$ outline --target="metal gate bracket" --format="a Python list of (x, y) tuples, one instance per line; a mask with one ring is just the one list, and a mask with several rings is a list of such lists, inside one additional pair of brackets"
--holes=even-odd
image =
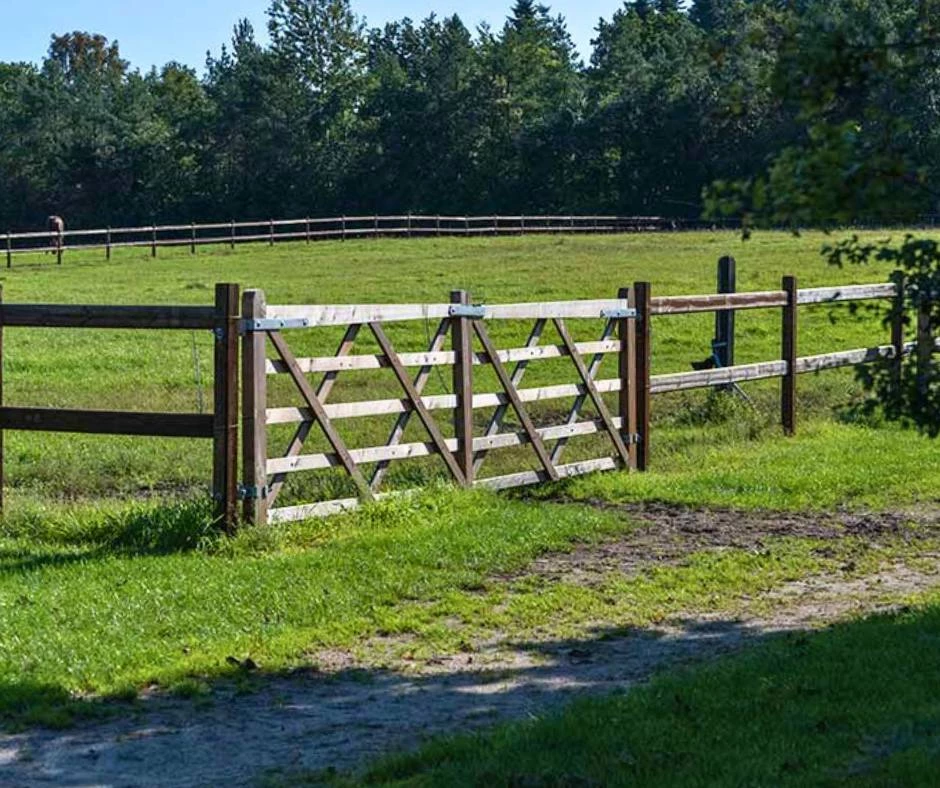
[(262, 331), (274, 331), (286, 329), (293, 329), (306, 328), (310, 326), (310, 321), (306, 318), (269, 318), (267, 319), (243, 319), (241, 326), (242, 333), (250, 333)]
[(601, 310), (601, 317), (607, 319), (628, 319), (635, 318), (639, 315), (635, 308), (619, 308), (615, 309)]
[(238, 490), (238, 496), (240, 500), (259, 500), (267, 498), (269, 491), (267, 487), (259, 488), (255, 486), (243, 485), (239, 485)]
[(449, 306), (449, 316), (454, 317), (477, 319), (484, 319), (486, 315), (486, 307), (482, 305), (471, 305), (457, 304)]

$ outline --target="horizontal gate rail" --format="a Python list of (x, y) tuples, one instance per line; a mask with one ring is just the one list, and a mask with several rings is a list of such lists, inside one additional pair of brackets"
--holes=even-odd
[(185, 329), (189, 330), (212, 329), (217, 326), (217, 313), (213, 307), (187, 306), (128, 306), (82, 305), (10, 304), (4, 304), (0, 310), (0, 324), (8, 327), (130, 329)]

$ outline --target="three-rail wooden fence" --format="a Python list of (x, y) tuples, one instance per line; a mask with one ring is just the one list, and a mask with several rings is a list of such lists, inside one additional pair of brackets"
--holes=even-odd
[(617, 233), (661, 231), (710, 227), (715, 223), (655, 217), (601, 215), (500, 215), (470, 216), (405, 214), (401, 215), (361, 215), (336, 217), (178, 224), (67, 230), (60, 235), (48, 230), (18, 233), (8, 232), (1, 237), (7, 267), (12, 267), (14, 257), (24, 254), (51, 253), (61, 264), (64, 252), (84, 250), (101, 250), (110, 261), (113, 250), (123, 248), (146, 248), (154, 258), (161, 247), (188, 247), (191, 254), (196, 254), (197, 247), (205, 245), (226, 245), (234, 249), (237, 244), (264, 243), (271, 245), (284, 241), (313, 241), (384, 237), (493, 236), (500, 235)]
[[(158, 329), (206, 329), (216, 333), (214, 414), (210, 415), (78, 411), (0, 406), (0, 474), (2, 470), (2, 430), (36, 430), (213, 438), (213, 488), (219, 520), (231, 530), (239, 519), (252, 523), (282, 522), (332, 513), (389, 494), (383, 485), (393, 462), (436, 456), (457, 485), (503, 489), (620, 468), (644, 470), (649, 466), (652, 395), (772, 378), (781, 378), (781, 421), (787, 435), (796, 430), (796, 381), (799, 374), (890, 359), (898, 363), (914, 346), (905, 342), (902, 309), (895, 309), (891, 343), (806, 357), (798, 356), (798, 315), (800, 306), (901, 297), (895, 283), (799, 289), (793, 277), (785, 277), (778, 291), (654, 297), (649, 283), (638, 282), (607, 300), (474, 305), (468, 292), (456, 291), (447, 303), (362, 305), (267, 305), (263, 291), (247, 290), (240, 299), (237, 285), (217, 285), (215, 306), (68, 306), (0, 303), (0, 351), (3, 327)], [(654, 318), (714, 311), (720, 323), (738, 310), (778, 308), (782, 316), (780, 359), (653, 376), (650, 345)], [(290, 474), (341, 468), (357, 494), (277, 507), (276, 503)], [(393, 398), (347, 401), (330, 399), (339, 376), (363, 370), (385, 370), (401, 393)], [(337, 421), (394, 415), (394, 424), (381, 445), (350, 447), (337, 429)], [(389, 337), (387, 326), (412, 322), (436, 326), (425, 351), (401, 353)], [(522, 447), (531, 452), (532, 468), (490, 477), (481, 472), (487, 457), (496, 450)], [(570, 373), (567, 381), (525, 389), (522, 382), (530, 365), (546, 359), (568, 360)], [(330, 328), (345, 331), (335, 353), (299, 357), (293, 338)], [(498, 348), (488, 327), (506, 321), (532, 323), (526, 343), (518, 347)], [(531, 404), (566, 399), (573, 402), (556, 425), (536, 426)], [(276, 407), (269, 399), (268, 380), (283, 375), (300, 399), (295, 407)], [(565, 464), (562, 457), (570, 440), (594, 434), (594, 456)], [(451, 393), (425, 394), (433, 371), (450, 368)], [(288, 424), (292, 435), (282, 452), (270, 450), (269, 429)], [(475, 369), (489, 368), (498, 390), (477, 391)], [(242, 484), (237, 484), (239, 387), (241, 391)], [(576, 342), (569, 324), (593, 324), (594, 336)], [(617, 376), (600, 378), (601, 363), (606, 356), (617, 356)], [(327, 450), (304, 453), (315, 429), (326, 439)], [(424, 440), (404, 442), (409, 423), (422, 428)], [(483, 430), (475, 430), (474, 411), (491, 410)], [(357, 341), (367, 338), (379, 352), (354, 353)], [(554, 344), (542, 343), (548, 330), (559, 338)], [(521, 428), (504, 428), (509, 415)], [(241, 372), (237, 362), (241, 337)]]

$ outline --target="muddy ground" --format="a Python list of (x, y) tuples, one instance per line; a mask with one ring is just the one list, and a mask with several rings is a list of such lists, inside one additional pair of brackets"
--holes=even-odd
[[(229, 684), (216, 685), (208, 702), (179, 699), (155, 693), (142, 698), (131, 715), (66, 731), (34, 730), (0, 737), (0, 786), (139, 786), (251, 785), (267, 774), (354, 768), (385, 752), (415, 747), (432, 734), (456, 732), (544, 713), (578, 696), (628, 690), (662, 668), (727, 654), (772, 635), (821, 626), (846, 617), (884, 610), (909, 593), (940, 586), (940, 575), (897, 564), (865, 578), (811, 577), (776, 589), (771, 613), (734, 619), (717, 615), (697, 615), (654, 628), (627, 632), (602, 627), (578, 640), (545, 640), (517, 645), (508, 638), (481, 645), (476, 653), (442, 654), (424, 664), (381, 670), (359, 667), (348, 654), (318, 660), (321, 667), (259, 677), (257, 691), (245, 695)], [(613, 571), (630, 575), (704, 549), (757, 549), (774, 537), (795, 536), (834, 540), (852, 535), (875, 541), (889, 537), (915, 540), (938, 520), (929, 515), (835, 515), (823, 517), (697, 511), (660, 507), (627, 507), (627, 511), (644, 526), (616, 541), (578, 547), (571, 553), (540, 557), (526, 573), (589, 584)]]

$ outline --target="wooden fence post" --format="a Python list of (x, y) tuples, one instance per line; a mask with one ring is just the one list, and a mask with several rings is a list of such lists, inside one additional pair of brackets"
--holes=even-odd
[(152, 224), (151, 241), (151, 248), (152, 258), (157, 258), (157, 235), (156, 226)]
[(305, 220), (305, 243), (309, 244), (311, 239), (311, 233), (310, 220), (308, 216)]
[(344, 214), (341, 218), (341, 240), (345, 242), (347, 238), (347, 222)]
[[(262, 332), (246, 332), (242, 339), (242, 381), (243, 391), (242, 446), (243, 490), (244, 494), (243, 517), (246, 522), (253, 525), (263, 525), (267, 523), (267, 444), (266, 421), (267, 379), (265, 366), (266, 352), (266, 334)], [(242, 319), (263, 319), (266, 314), (265, 293), (260, 290), (246, 290), (242, 298)]]
[(237, 513), (238, 394), (238, 356), (239, 285), (235, 284), (217, 284), (215, 292), (215, 320), (214, 411), (213, 494), (217, 519), (228, 533), (236, 527)]
[(269, 222), (269, 246), (274, 246), (274, 221), (272, 218)]
[(796, 435), (796, 399), (798, 312), (797, 300), (798, 296), (797, 279), (792, 276), (784, 276), (781, 288), (787, 293), (787, 303), (783, 310), (782, 337), (782, 357), (788, 367), (782, 380), (781, 403), (781, 414), (784, 433), (788, 436)]
[[(713, 351), (719, 366), (725, 368), (734, 366), (735, 351), (735, 310), (723, 310), (716, 313), (715, 341)], [(719, 259), (718, 264), (717, 280), (718, 287), (717, 292), (723, 294), (731, 294), (736, 292), (736, 260), (730, 256), (724, 256)]]
[(636, 342), (635, 362), (636, 366), (636, 409), (637, 431), (639, 435), (637, 447), (637, 468), (641, 471), (648, 471), (650, 452), (651, 397), (651, 285), (647, 282), (636, 282), (633, 291), (637, 313), (635, 330)]
[(11, 233), (8, 231), (6, 235), (6, 258), (7, 268), (12, 268), (12, 248)]
[(230, 249), (233, 250), (235, 249), (236, 235), (235, 221), (231, 219), (230, 226)]
[(377, 240), (378, 236), (379, 220), (378, 215), (374, 215), (373, 224), (373, 234), (375, 239)]
[[(456, 355), (453, 370), (453, 388), (457, 401), (454, 416), (455, 434), (458, 442), (457, 461), (465, 478), (465, 485), (470, 488), (473, 484), (474, 468), (473, 435), (473, 381), (472, 372), (473, 360), (472, 337), (473, 332), (470, 319), (466, 317), (453, 317), (451, 320), (453, 349)], [(470, 305), (470, 296), (468, 292), (460, 290), (451, 291), (450, 301), (453, 305)]]
[(409, 210), (407, 217), (407, 237), (412, 238), (412, 214)]
[(111, 227), (109, 226), (106, 231), (106, 260), (109, 261), (111, 260), (112, 252), (112, 240)]
[(196, 254), (196, 227), (195, 222), (191, 222), (191, 231), (190, 244), (191, 254), (194, 255)]
[(891, 367), (891, 383), (894, 396), (900, 396), (900, 389), (902, 382), (902, 376), (904, 357), (905, 335), (906, 302), (905, 295), (906, 280), (902, 273), (898, 273), (894, 278), (897, 291), (893, 304), (891, 319), (891, 340), (894, 351)]
[(57, 237), (57, 248), (56, 252), (57, 260), (57, 264), (60, 265), (62, 264), (63, 254), (63, 235), (60, 233)]
[(436, 230), (436, 234), (438, 237), (441, 236), (441, 220), (440, 215), (437, 214), (435, 224)]
[[(632, 319), (620, 319), (618, 323), (618, 336), (620, 341), (619, 362), (619, 374), (621, 386), (619, 396), (619, 414), (622, 421), (620, 433), (623, 440), (627, 446), (630, 460), (629, 469), (637, 469), (637, 453), (636, 436), (637, 432), (636, 363), (636, 321)], [(626, 299), (629, 307), (636, 309), (636, 300), (634, 292), (631, 288), (621, 288), (617, 298)]]

